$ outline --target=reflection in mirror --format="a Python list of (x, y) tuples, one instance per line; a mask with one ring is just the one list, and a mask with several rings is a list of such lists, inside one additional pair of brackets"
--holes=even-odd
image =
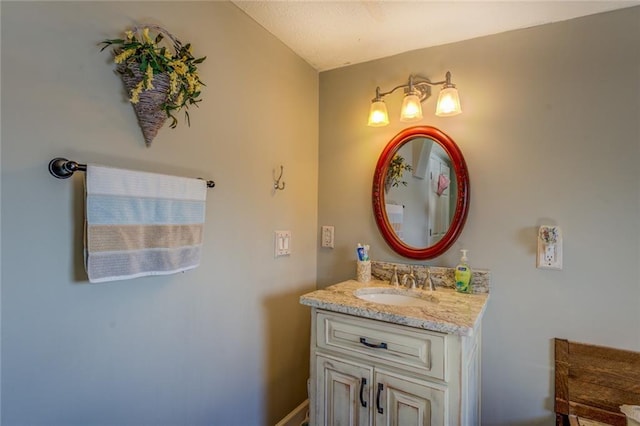
[[(451, 160), (442, 147), (431, 138), (417, 137), (403, 143), (394, 156), (387, 174), (389, 178), (385, 183), (385, 208), (388, 220), (397, 236), (407, 245), (415, 247), (426, 247), (437, 243), (447, 232), (454, 212), (457, 193), (456, 177), (452, 170)], [(393, 172), (399, 169), (401, 174)]]
[(438, 256), (448, 249), (458, 237), (466, 220), (469, 198), (469, 184), (467, 168), (461, 152), (453, 140), (436, 128), (428, 126), (417, 126), (403, 130), (390, 141), (380, 155), (374, 176), (372, 198), (374, 213), (377, 224), (383, 236), (392, 249), (403, 256), (416, 259), (428, 259)]

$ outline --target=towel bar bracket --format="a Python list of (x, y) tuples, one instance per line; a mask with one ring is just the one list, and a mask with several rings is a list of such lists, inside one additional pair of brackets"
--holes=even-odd
[(48, 167), (50, 173), (55, 177), (59, 179), (67, 179), (73, 175), (75, 171), (86, 171), (86, 165), (82, 165), (77, 163), (78, 162), (68, 160), (64, 158), (59, 157), (51, 160)]
[[(80, 164), (74, 161), (69, 160), (61, 157), (58, 157), (53, 159), (49, 162), (48, 169), (51, 175), (59, 179), (66, 179), (70, 177), (77, 171), (82, 171), (86, 172), (87, 168), (87, 164)], [(215, 187), (215, 182), (210, 180), (206, 181), (208, 189)]]

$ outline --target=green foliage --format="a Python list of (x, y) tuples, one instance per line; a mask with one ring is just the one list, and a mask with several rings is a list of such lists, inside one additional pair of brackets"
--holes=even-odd
[(386, 184), (393, 187), (398, 187), (400, 184), (407, 187), (407, 182), (403, 180), (403, 176), (405, 171), (412, 171), (412, 167), (410, 165), (406, 164), (404, 158), (398, 154), (395, 154), (390, 163), (387, 171), (386, 180)]

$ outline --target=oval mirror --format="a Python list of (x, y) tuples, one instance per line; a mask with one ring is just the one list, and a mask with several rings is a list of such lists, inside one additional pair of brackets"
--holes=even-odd
[(469, 179), (465, 160), (460, 150), (453, 140), (443, 132), (431, 126), (417, 126), (403, 130), (390, 141), (381, 153), (374, 174), (372, 196), (373, 209), (376, 222), (385, 240), (394, 251), (403, 256), (414, 259), (429, 259), (441, 255), (455, 242), (462, 230), (467, 217), (469, 201)]

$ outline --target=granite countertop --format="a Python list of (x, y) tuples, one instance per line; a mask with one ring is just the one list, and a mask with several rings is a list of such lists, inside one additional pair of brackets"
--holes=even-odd
[[(390, 286), (387, 282), (376, 280), (364, 283), (353, 280), (349, 280), (332, 286), (303, 295), (300, 299), (301, 304), (326, 310), (423, 329), (463, 336), (473, 335), (479, 325), (487, 304), (489, 294), (462, 294), (451, 289), (438, 287), (436, 291), (422, 290), (412, 290)], [(426, 306), (401, 306), (381, 304), (363, 300), (355, 296), (354, 292), (372, 292), (373, 288), (382, 289), (382, 292), (408, 294), (427, 300)]]

